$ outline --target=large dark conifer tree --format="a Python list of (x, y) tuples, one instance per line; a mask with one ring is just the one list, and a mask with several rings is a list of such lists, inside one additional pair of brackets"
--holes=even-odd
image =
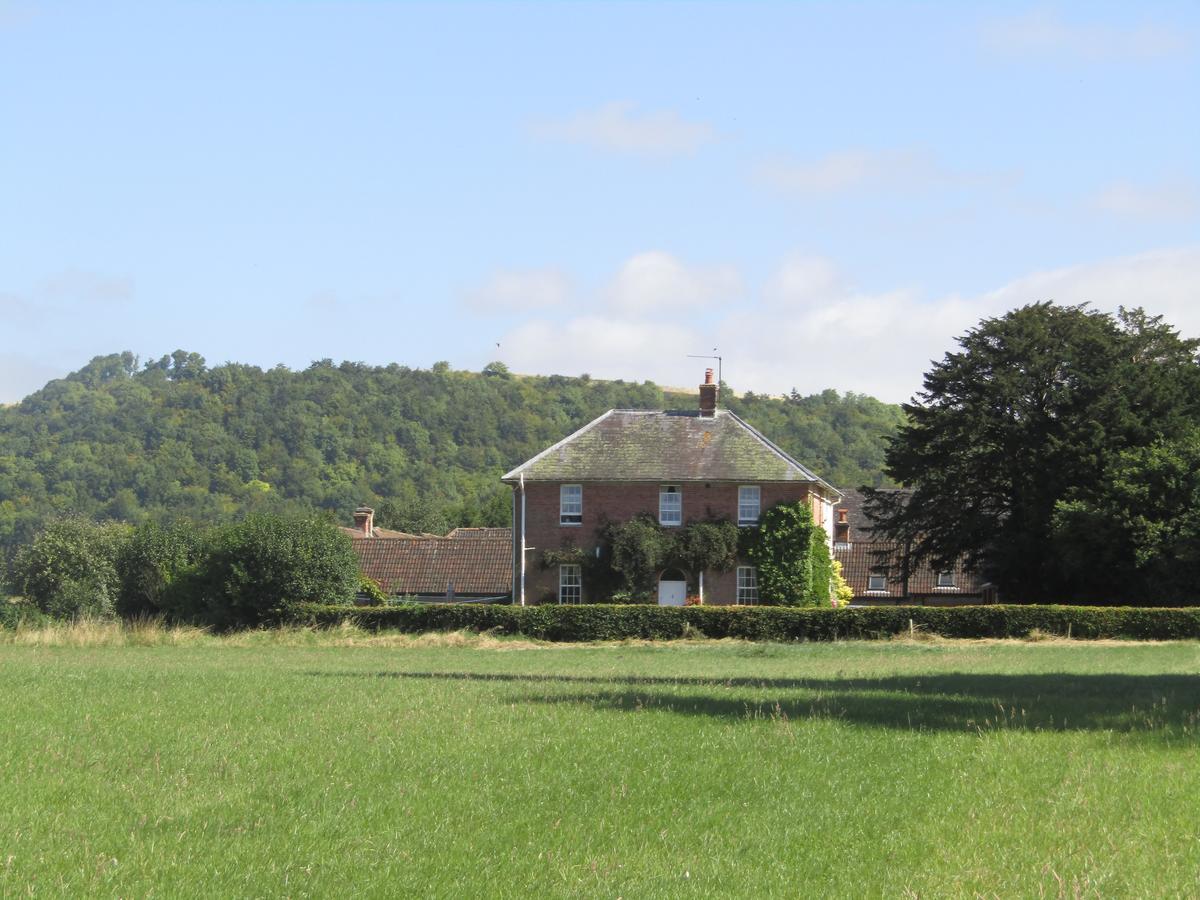
[[(925, 559), (941, 566), (961, 557), (996, 583), (1008, 601), (1106, 600), (1139, 586), (1131, 553), (1123, 551), (1120, 537), (1097, 534), (1095, 552), (1121, 571), (1091, 572), (1088, 552), (1065, 555), (1055, 531), (1056, 512), (1063, 504), (1095, 502), (1105, 491), (1107, 472), (1121, 453), (1184, 433), (1196, 419), (1200, 394), (1195, 341), (1184, 340), (1160, 319), (1136, 310), (1113, 316), (1081, 306), (1059, 306), (1049, 302), (1030, 305), (982, 322), (959, 339), (960, 349), (946, 354), (925, 376), (923, 390), (904, 407), (909, 419), (888, 447), (885, 470), (912, 493), (871, 492), (869, 505), (884, 535), (910, 546), (909, 565)], [(1087, 547), (1088, 536), (1072, 535)]]

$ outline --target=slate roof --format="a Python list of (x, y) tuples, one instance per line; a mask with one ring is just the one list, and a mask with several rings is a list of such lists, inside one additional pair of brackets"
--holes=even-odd
[(455, 595), (497, 596), (509, 594), (512, 588), (512, 547), (510, 529), (487, 529), (499, 534), (461, 539), (450, 537), (403, 538), (359, 538), (352, 541), (363, 574), (375, 580), (387, 594), (444, 595), (452, 584)]
[(842, 500), (835, 505), (835, 511), (834, 522), (840, 521), (840, 512), (845, 511), (851, 539), (868, 539), (872, 528), (872, 523), (864, 508), (865, 497), (859, 490), (842, 489)]
[(837, 497), (837, 491), (729, 410), (717, 410), (715, 416), (705, 417), (694, 411), (611, 410), (502, 477), (505, 482), (517, 481), (523, 473), (525, 481), (574, 482), (621, 481), (670, 482), (707, 481), (743, 482), (808, 482), (818, 484), (829, 497)]

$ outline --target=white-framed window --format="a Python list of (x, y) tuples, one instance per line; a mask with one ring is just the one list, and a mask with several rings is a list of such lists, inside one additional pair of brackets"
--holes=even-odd
[(751, 566), (738, 566), (736, 572), (737, 584), (736, 601), (738, 605), (757, 605), (759, 600), (756, 568)]
[(758, 485), (738, 486), (738, 525), (752, 525), (758, 523), (761, 510), (761, 489)]
[(936, 586), (939, 588), (956, 588), (954, 573), (951, 571), (937, 572)]
[(682, 496), (679, 486), (673, 485), (665, 485), (660, 488), (659, 503), (659, 521), (661, 525), (668, 526), (682, 525)]
[(581, 604), (581, 566), (576, 564), (569, 564), (559, 566), (559, 604)]
[(562, 484), (560, 488), (560, 524), (567, 525), (582, 524), (582, 484)]
[(887, 589), (887, 577), (885, 572), (881, 570), (874, 570), (868, 574), (868, 581), (867, 590), (870, 592), (885, 592)]

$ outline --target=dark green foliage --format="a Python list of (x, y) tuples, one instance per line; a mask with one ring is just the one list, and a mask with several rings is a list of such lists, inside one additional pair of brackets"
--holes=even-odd
[[(179, 351), (141, 368), (131, 353), (99, 357), (71, 376), (51, 382), (15, 407), (0, 408), (0, 557), (26, 542), (47, 522), (71, 509), (91, 517), (167, 523), (183, 519), (214, 525), (255, 512), (304, 514), (326, 509), (346, 523), (356, 505), (373, 505), (380, 527), (441, 533), (457, 525), (508, 525), (511, 517), (511, 492), (498, 477), (609, 408), (695, 407), (695, 395), (666, 399), (658, 386), (577, 378), (512, 376), (493, 363), (485, 374), (453, 371), (444, 362), (429, 370), (320, 361), (300, 372), (230, 363), (209, 368), (197, 354)], [(834, 483), (878, 483), (884, 440), (901, 418), (898, 408), (866, 398), (827, 392), (808, 399), (725, 398), (750, 422)]]
[(804, 502), (776, 505), (762, 514), (758, 529), (746, 529), (743, 541), (745, 555), (757, 568), (760, 602), (769, 605), (802, 606), (828, 606), (830, 602), (832, 578), (832, 563), (826, 542), (827, 535), (814, 521), (810, 507)]
[(698, 572), (703, 570), (728, 571), (736, 565), (740, 534), (737, 526), (730, 520), (694, 521), (682, 529), (676, 529), (675, 555), (687, 571)]
[(590, 585), (593, 595), (611, 594), (598, 589), (615, 585), (618, 590), (638, 602), (652, 596), (661, 573), (668, 568), (682, 569), (685, 573), (694, 576), (703, 571), (726, 571), (736, 564), (739, 536), (738, 527), (728, 520), (693, 521), (682, 527), (664, 528), (650, 515), (642, 515), (621, 523), (610, 523), (601, 530), (606, 552), (598, 564), (610, 569), (615, 577), (608, 583)]
[(1061, 501), (1056, 508), (1053, 523), (1054, 546), (1077, 576), (1080, 593), (1102, 599), (1151, 585), (1164, 600), (1200, 603), (1200, 428), (1194, 428), (1175, 439), (1120, 452), (1109, 467), (1100, 486), (1088, 499)]
[(152, 522), (136, 527), (122, 548), (117, 560), (117, 568), (120, 579), (117, 611), (122, 617), (131, 618), (141, 615), (155, 615), (187, 607), (188, 600), (174, 595), (191, 589), (186, 587), (195, 577), (197, 568), (206, 556), (210, 535), (203, 529), (191, 524), (177, 524), (165, 527)]
[(256, 515), (222, 530), (197, 579), (190, 608), (178, 611), (221, 627), (262, 624), (286, 619), (300, 604), (351, 602), (360, 586), (358, 562), (349, 537), (327, 521), (317, 518)]
[(604, 537), (610, 556), (610, 565), (621, 581), (623, 588), (634, 595), (649, 595), (652, 591), (660, 573), (672, 559), (675, 548), (674, 537), (648, 515), (642, 515), (621, 523), (610, 524), (604, 530)]
[(812, 563), (811, 600), (813, 606), (831, 606), (834, 589), (833, 582), (833, 561), (826, 532), (821, 527), (814, 527), (810, 545)]
[(390, 629), (413, 633), (466, 630), (513, 634), (553, 641), (579, 641), (639, 639), (663, 640), (691, 636), (785, 642), (886, 638), (911, 632), (953, 638), (1023, 638), (1035, 632), (1084, 639), (1119, 638), (1154, 640), (1200, 639), (1200, 609), (1044, 606), (900, 607), (799, 609), (779, 607), (665, 607), (638, 605), (548, 605), (532, 607), (432, 604), (398, 608), (369, 608), (309, 606), (297, 610), (298, 622), (331, 627), (346, 621), (368, 629)]
[(222, 528), (200, 529), (186, 524), (166, 528), (150, 523), (134, 528), (114, 523), (98, 524), (75, 516), (52, 523), (16, 554), (9, 586), (42, 613), (54, 618), (162, 615), (172, 619), (226, 627), (266, 623), (284, 618), (299, 604), (350, 602), (362, 587), (370, 597), (383, 592), (362, 583), (351, 541), (342, 531), (324, 519), (259, 514)]
[(914, 489), (910, 501), (900, 494), (874, 493), (870, 504), (886, 536), (912, 547), (909, 561), (928, 560), (941, 569), (960, 557), (999, 585), (1002, 595), (1036, 602), (1051, 599), (1114, 601), (1128, 595), (1160, 595), (1152, 567), (1137, 564), (1139, 550), (1131, 541), (1139, 526), (1116, 518), (1129, 468), (1152, 464), (1135, 453), (1160, 441), (1174, 441), (1200, 418), (1200, 368), (1196, 363), (1197, 342), (1181, 340), (1171, 327), (1137, 309), (1114, 317), (1085, 308), (1040, 303), (985, 321), (960, 338), (961, 350), (949, 353), (928, 372), (918, 401), (904, 407), (909, 418), (887, 450), (887, 474)]
[(70, 619), (82, 617), (107, 618), (115, 617), (120, 586), (117, 562), (129, 534), (129, 527), (117, 524), (97, 524), (78, 516), (70, 516), (51, 523), (16, 554), (11, 567), (10, 585), (16, 593), (24, 597), (43, 613), (56, 618)]
[(0, 595), (0, 628), (15, 629), (22, 626), (29, 627), (36, 627), (50, 623), (51, 619), (33, 604), (27, 600), (16, 598), (6, 598)]

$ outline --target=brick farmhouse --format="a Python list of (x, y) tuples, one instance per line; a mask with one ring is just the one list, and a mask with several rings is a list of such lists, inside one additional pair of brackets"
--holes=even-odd
[[(700, 389), (698, 409), (685, 411), (611, 410), (502, 477), (513, 489), (512, 576), (514, 603), (531, 604), (551, 602), (572, 603), (595, 601), (578, 565), (545, 565), (544, 553), (570, 548), (597, 555), (601, 552), (600, 531), (605, 524), (648, 514), (665, 527), (680, 527), (692, 521), (726, 518), (743, 527), (757, 527), (760, 513), (781, 502), (809, 502), (816, 522), (832, 535), (833, 510), (841, 494), (733, 413), (717, 407), (717, 387), (710, 369)], [(685, 572), (671, 569), (659, 573), (658, 602), (678, 606), (690, 595), (699, 595), (705, 604), (757, 603), (756, 570), (743, 560), (732, 571)]]

